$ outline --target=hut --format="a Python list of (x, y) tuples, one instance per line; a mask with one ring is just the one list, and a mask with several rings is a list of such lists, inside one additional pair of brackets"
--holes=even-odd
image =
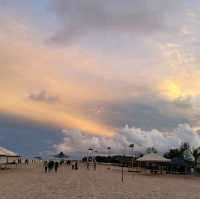
[(18, 160), (19, 157), (21, 157), (14, 152), (2, 147), (0, 147), (0, 163), (1, 169), (3, 165), (4, 166), (10, 164), (16, 164)]
[(137, 161), (140, 165), (140, 167), (143, 167), (148, 169), (152, 172), (150, 173), (156, 173), (160, 172), (162, 175), (163, 171), (164, 170), (165, 170), (167, 165), (169, 164), (171, 160), (163, 157), (163, 156), (160, 155), (156, 153), (151, 153), (144, 155), (144, 156), (137, 159)]

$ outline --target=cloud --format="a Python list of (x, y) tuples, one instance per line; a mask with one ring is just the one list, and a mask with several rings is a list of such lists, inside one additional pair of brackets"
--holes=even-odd
[[(56, 30), (49, 31), (46, 27), (36, 27), (36, 22), (21, 16), (20, 13), (9, 11), (0, 12), (0, 24), (1, 28), (0, 43), (0, 70), (1, 76), (0, 80), (1, 96), (0, 108), (2, 112), (10, 113), (39, 122), (53, 124), (62, 128), (75, 128), (85, 132), (103, 135), (113, 133), (113, 129), (125, 124), (147, 130), (155, 128), (161, 131), (172, 129), (179, 123), (190, 123), (193, 110), (182, 101), (172, 101), (165, 99), (160, 100), (159, 93), (165, 98), (166, 94), (175, 98), (190, 95), (198, 95), (200, 90), (199, 77), (200, 73), (194, 68), (200, 64), (193, 65), (191, 52), (199, 63), (199, 56), (195, 56), (193, 49), (199, 52), (199, 46), (197, 42), (193, 43), (190, 35), (185, 37), (186, 28), (198, 39), (199, 31), (195, 31), (198, 24), (191, 21), (185, 22), (185, 18), (178, 17), (182, 9), (177, 10), (177, 6), (181, 6), (183, 1), (141, 0), (111, 0), (107, 1), (103, 0), (59, 0), (53, 2), (62, 27), (60, 32), (53, 39), (60, 41), (66, 41), (89, 36), (88, 43), (63, 47), (50, 45), (43, 41), (45, 35)], [(179, 32), (166, 36), (160, 32), (168, 33), (169, 24), (178, 28), (178, 22), (185, 26), (184, 37), (178, 37)], [(98, 114), (91, 113), (86, 109), (86, 104), (94, 104), (93, 110)], [(132, 33), (124, 39), (118, 35), (125, 32)], [(163, 81), (167, 82), (163, 89), (157, 89)], [(153, 32), (161, 33), (152, 38), (148, 35)], [(168, 83), (170, 79), (177, 80), (180, 84)], [(23, 97), (32, 91), (38, 91), (29, 95), (29, 100)], [(99, 41), (94, 43), (90, 34), (92, 34)], [(147, 34), (144, 38), (137, 38), (143, 33)], [(99, 110), (95, 101), (101, 101)], [(49, 103), (57, 102), (53, 107)], [(104, 49), (98, 47), (105, 44)], [(151, 102), (151, 98), (155, 98), (155, 102)], [(106, 37), (108, 31), (111, 37)], [(147, 97), (147, 92), (152, 97)], [(197, 10), (193, 14), (198, 15)], [(136, 38), (131, 34), (137, 34)], [(191, 103), (197, 103), (198, 99)], [(43, 32), (44, 28), (48, 32)], [(187, 56), (187, 51), (191, 51)], [(155, 95), (150, 93), (155, 91)], [(48, 103), (38, 103), (39, 101)]]
[(54, 3), (54, 7), (62, 25), (61, 29), (52, 39), (53, 41), (60, 42), (73, 40), (75, 38), (92, 33), (112, 31), (125, 32), (133, 32), (148, 33), (155, 32), (170, 29), (169, 24), (167, 24), (165, 20), (166, 16), (172, 16), (175, 10), (178, 11), (174, 8), (178, 5), (180, 10), (181, 5), (178, 1), (168, 0), (169, 1), (155, 0), (150, 1), (148, 0), (127, 0), (123, 1), (117, 0), (108, 0), (110, 1), (102, 0), (84, 0), (86, 1), (78, 0), (59, 0)]
[[(98, 123), (91, 118), (87, 118), (80, 107), (83, 100), (90, 100), (104, 96), (102, 92), (107, 93), (107, 89), (90, 82), (89, 78), (85, 78), (89, 72), (92, 65), (96, 64), (93, 57), (85, 55), (75, 48), (68, 48), (69, 53), (66, 55), (65, 50), (59, 50), (45, 45), (41, 40), (40, 36), (32, 28), (31, 24), (27, 24), (15, 19), (15, 17), (9, 17), (4, 20), (3, 16), (0, 20), (0, 26), (2, 26), (0, 40), (0, 58), (0, 72), (1, 76), (0, 81), (0, 87), (2, 91), (0, 94), (1, 99), (0, 106), (1, 113), (8, 113), (18, 117), (25, 118), (42, 123), (51, 125), (62, 128), (74, 128), (81, 129), (85, 132), (91, 133), (106, 134), (112, 133), (112, 130), (104, 125)], [(28, 98), (32, 100), (27, 100), (27, 93), (30, 93)], [(95, 92), (90, 92), (93, 86)], [(50, 103), (54, 103), (53, 108)], [(37, 103), (40, 102), (49, 102), (47, 103)], [(45, 88), (45, 90), (40, 90), (41, 88)], [(33, 92), (38, 90), (41, 92)]]
[(43, 90), (37, 93), (33, 93), (28, 96), (28, 98), (32, 100), (41, 102), (54, 103), (59, 101), (59, 97), (57, 96), (50, 95), (46, 92), (48, 91)]
[(100, 136), (88, 135), (84, 134), (79, 131), (63, 130), (64, 139), (62, 143), (55, 145), (56, 151), (63, 151), (69, 153), (87, 153), (88, 147), (93, 147), (101, 153), (107, 153), (107, 147), (110, 146), (112, 150), (112, 153), (120, 154), (128, 152), (128, 147), (131, 143), (135, 143), (135, 150), (142, 151), (149, 147), (154, 147), (160, 152), (165, 152), (172, 148), (178, 148), (182, 143), (187, 142), (193, 147), (197, 147), (200, 146), (200, 136), (195, 132), (192, 129), (188, 124), (179, 124), (173, 131), (169, 132), (160, 131), (155, 129), (149, 131), (145, 131), (141, 129), (133, 127), (129, 127), (127, 124), (124, 128), (119, 129), (115, 135), (111, 138), (104, 137)]
[(193, 126), (195, 124), (190, 121), (195, 118), (195, 112), (189, 104), (186, 106), (186, 102), (179, 101), (182, 99), (177, 99), (174, 101), (169, 101), (155, 93), (151, 92), (147, 92), (145, 93), (140, 93), (139, 96), (134, 97), (125, 99), (120, 101), (113, 101), (109, 102), (103, 101), (95, 102), (91, 102), (87, 104), (84, 104), (84, 106), (91, 118), (96, 118), (96, 120), (109, 126), (113, 126), (119, 128), (125, 124), (139, 128), (147, 130), (153, 129), (157, 129), (162, 131), (166, 131), (173, 130), (178, 124), (183, 123), (189, 123)]

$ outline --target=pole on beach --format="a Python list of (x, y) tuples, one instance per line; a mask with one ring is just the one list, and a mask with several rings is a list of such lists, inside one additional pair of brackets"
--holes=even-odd
[(121, 179), (122, 183), (124, 180), (124, 167), (125, 165), (124, 154), (121, 159)]
[(121, 172), (122, 170), (121, 180), (123, 183), (124, 177), (124, 171), (123, 167), (124, 168), (122, 164), (122, 169)]
[(131, 165), (132, 169), (133, 169), (134, 155), (133, 154), (134, 144), (130, 144), (129, 146), (131, 150), (132, 161), (130, 162), (132, 162)]
[(110, 169), (111, 159), (111, 154), (110, 153), (111, 147), (107, 147), (108, 155), (108, 160), (109, 164), (108, 168), (110, 171), (111, 167)]

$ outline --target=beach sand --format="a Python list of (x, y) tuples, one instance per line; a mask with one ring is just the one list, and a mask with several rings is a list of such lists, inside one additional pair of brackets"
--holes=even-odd
[(0, 171), (0, 198), (3, 199), (76, 199), (149, 199), (200, 199), (200, 178), (196, 177), (170, 176), (152, 176), (125, 172), (124, 181), (122, 184), (121, 179), (121, 169), (113, 168), (109, 171), (106, 166), (98, 166), (97, 171), (89, 170), (89, 171), (82, 167), (77, 171), (72, 171), (70, 167), (60, 168), (57, 174), (53, 173), (45, 174), (41, 168), (23, 169), (22, 168)]

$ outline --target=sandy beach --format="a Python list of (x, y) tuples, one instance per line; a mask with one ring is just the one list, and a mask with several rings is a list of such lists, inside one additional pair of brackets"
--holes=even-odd
[(64, 198), (77, 199), (81, 198), (88, 199), (165, 199), (169, 198), (186, 199), (200, 199), (200, 191), (199, 186), (200, 182), (200, 178), (194, 177), (170, 176), (152, 176), (125, 172), (124, 181), (122, 184), (121, 179), (121, 173), (119, 169), (115, 168), (108, 170), (106, 166), (98, 166), (97, 171), (89, 170), (89, 171), (82, 167), (77, 171), (72, 171), (70, 167), (64, 167), (60, 168), (57, 174), (53, 173), (45, 174), (41, 168), (23, 169), (22, 168), (0, 171), (0, 198), (3, 199), (66, 199)]

